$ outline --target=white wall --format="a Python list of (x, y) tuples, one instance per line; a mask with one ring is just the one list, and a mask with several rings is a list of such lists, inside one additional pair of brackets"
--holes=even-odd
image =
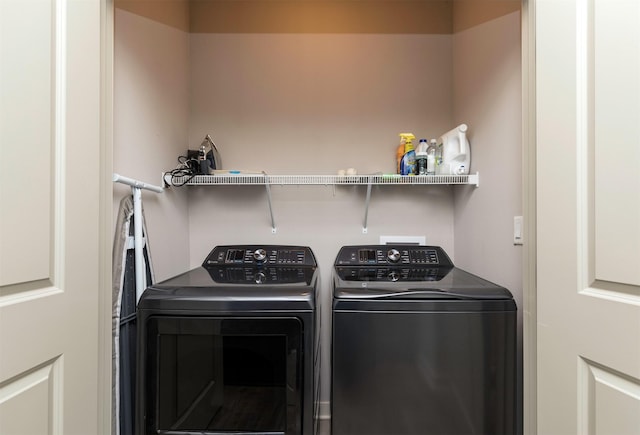
[[(520, 12), (515, 12), (454, 34), (453, 39), (453, 116), (456, 123), (468, 123), (472, 155), (471, 170), (480, 172), (480, 187), (476, 188), (466, 186), (455, 189), (454, 211), (455, 257), (456, 265), (510, 289), (518, 306), (518, 341), (521, 350), (523, 300), (522, 277), (522, 246), (513, 245), (513, 217), (522, 215), (522, 198), (521, 59)], [(519, 378), (523, 369), (519, 360)]]
[(521, 84), (520, 13), (513, 13), (453, 35), (453, 65), (454, 77), (453, 90), (454, 120), (456, 124), (464, 122), (470, 126), (468, 135), (472, 151), (471, 172), (480, 172), (480, 188), (465, 187), (455, 190), (455, 244), (457, 264), (517, 291), (521, 289), (521, 246), (513, 246), (513, 216), (522, 215)]
[[(188, 33), (116, 8), (115, 20), (114, 105), (114, 172), (152, 184), (161, 185), (161, 173), (175, 166), (177, 156), (184, 153), (187, 147), (189, 70)], [(153, 264), (157, 281), (187, 270), (189, 263), (188, 238), (188, 216), (187, 197), (184, 192), (169, 189), (162, 194), (143, 191), (143, 201)], [(116, 183), (114, 187), (114, 216), (116, 216), (121, 198), (130, 194), (130, 188)]]

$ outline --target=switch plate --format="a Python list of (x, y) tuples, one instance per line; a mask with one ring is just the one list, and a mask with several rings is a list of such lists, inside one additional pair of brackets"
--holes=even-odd
[(514, 216), (513, 235), (513, 241), (514, 245), (522, 245), (523, 243), (523, 217), (521, 216)]

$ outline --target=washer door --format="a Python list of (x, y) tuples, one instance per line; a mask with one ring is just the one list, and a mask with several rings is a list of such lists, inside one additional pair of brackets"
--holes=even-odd
[(176, 433), (262, 433), (291, 435), (300, 433), (302, 408), (301, 392), (303, 375), (301, 359), (303, 354), (302, 324), (299, 318), (272, 318), (238, 317), (229, 318), (152, 316), (147, 320), (146, 352), (141, 361), (141, 389), (144, 414), (138, 426), (143, 433), (171, 434)]

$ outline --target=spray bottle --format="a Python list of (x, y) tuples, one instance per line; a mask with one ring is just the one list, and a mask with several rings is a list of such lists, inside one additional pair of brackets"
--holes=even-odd
[(401, 164), (405, 151), (406, 140), (406, 136), (410, 134), (411, 133), (401, 133), (399, 134), (400, 138), (400, 143), (397, 148), (396, 153), (396, 172), (397, 174), (401, 174)]
[(401, 137), (404, 135), (405, 142), (404, 153), (401, 160), (400, 169), (400, 175), (416, 175), (416, 159), (415, 152), (412, 141), (416, 138), (412, 133), (402, 133)]

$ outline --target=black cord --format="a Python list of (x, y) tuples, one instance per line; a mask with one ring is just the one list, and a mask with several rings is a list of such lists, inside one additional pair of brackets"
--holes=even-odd
[[(182, 167), (177, 168), (170, 171), (168, 173), (171, 177), (171, 184), (176, 187), (181, 187), (185, 185), (194, 178), (197, 174), (190, 168), (189, 162), (192, 161), (198, 163), (197, 160), (188, 158), (187, 156), (178, 156), (178, 162)], [(187, 177), (186, 179), (179, 182), (175, 179)]]

